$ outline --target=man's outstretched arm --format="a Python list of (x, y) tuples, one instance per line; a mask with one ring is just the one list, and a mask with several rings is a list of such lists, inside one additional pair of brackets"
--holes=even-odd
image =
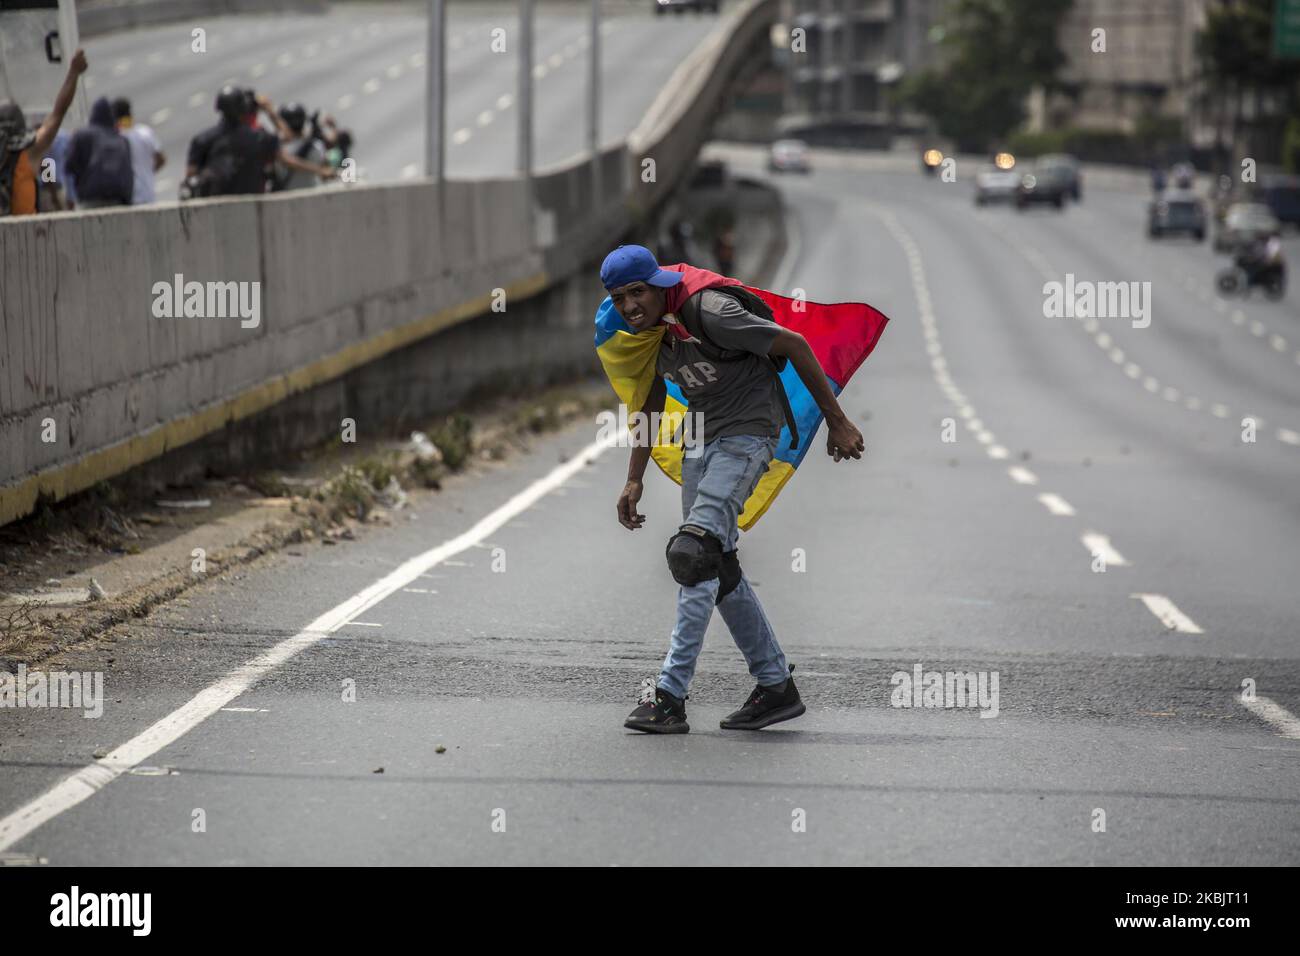
[[(633, 446), (630, 457), (627, 481), (618, 501), (617, 509), (620, 523), (630, 530), (635, 530), (642, 526), (645, 517), (637, 512), (636, 505), (642, 495), (644, 474), (650, 460), (652, 447), (657, 435), (650, 434), (648, 444)], [(656, 376), (641, 412), (645, 415), (647, 421), (659, 421), (649, 417), (655, 413), (662, 414), (666, 399), (666, 385), (662, 377)]]
[(772, 342), (768, 352), (769, 356), (788, 358), (809, 390), (826, 419), (828, 428), (827, 453), (837, 461), (849, 458), (860, 459), (866, 448), (862, 434), (843, 412), (827, 381), (826, 376), (806, 340), (801, 334), (782, 327)]
[(57, 95), (51, 111), (39, 127), (32, 148), (32, 156), (40, 156), (48, 150), (60, 128), (64, 118), (74, 99), (78, 77), (87, 70), (87, 60), (83, 50), (78, 49), (73, 56), (62, 85)]

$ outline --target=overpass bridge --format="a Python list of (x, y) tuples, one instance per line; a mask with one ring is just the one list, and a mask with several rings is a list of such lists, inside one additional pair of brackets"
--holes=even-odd
[[(587, 325), (600, 290), (592, 272), (604, 250), (645, 226), (686, 176), (746, 57), (761, 52), (776, 14), (776, 0), (738, 0), (715, 20), (699, 20), (692, 42), (630, 125), (591, 153), (543, 165), (526, 181), (481, 159), (477, 178), (459, 172), (453, 151), (448, 180), (402, 179), (251, 198), (227, 198), (0, 221), (0, 524), (167, 455), (171, 475), (199, 471), (213, 456), (249, 459), (336, 436), (343, 416), (375, 429), (392, 416), (442, 408), (488, 380), (539, 381), (593, 367)], [(631, 39), (626, 53), (611, 43), (615, 70), (644, 47), (657, 18), (633, 15), (617, 26)], [(539, 105), (538, 121), (551, 133), (571, 124), (570, 141), (579, 141), (583, 126), (571, 104), (566, 115)], [(457, 60), (452, 55), (449, 106), (454, 128)], [(196, 287), (205, 290), (190, 310), (223, 314), (181, 317)], [(91, 95), (110, 93), (101, 72)], [(483, 72), (462, 63), (467, 78)]]

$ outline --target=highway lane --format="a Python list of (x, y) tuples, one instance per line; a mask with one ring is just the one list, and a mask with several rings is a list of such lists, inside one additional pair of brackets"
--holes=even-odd
[[(1001, 335), (993, 335), (988, 322), (952, 321), (957, 347), (954, 376), (976, 378), (984, 396), (975, 402), (984, 421), (1033, 457), (1027, 465), (1050, 484), (1092, 524), (1105, 525), (1117, 550), (1143, 567), (1153, 562), (1187, 590), (1176, 602), (1209, 620), (1209, 641), (1232, 636), (1225, 654), (1255, 647), (1279, 654), (1294, 646), (1294, 603), (1290, 597), (1297, 511), (1293, 482), (1297, 450), (1261, 427), (1255, 444), (1241, 442), (1240, 411), (1263, 408), (1275, 424), (1296, 419), (1296, 373), (1239, 336), (1211, 336), (1222, 320), (1168, 272), (1135, 267), (1135, 254), (1124, 246), (1126, 223), (1071, 210), (1062, 218), (970, 209), (958, 198), (923, 189), (907, 194), (912, 215), (920, 222), (942, 209), (942, 234), (931, 237), (947, 274), (965, 277), (943, 285), (953, 317), (965, 316), (969, 290), (983, 279), (990, 297), (1002, 300)], [(1125, 320), (1103, 320), (1091, 335), (1078, 320), (1044, 318), (1042, 284), (1071, 270), (1083, 277), (1152, 281), (1154, 307), (1151, 328), (1135, 329)], [(1051, 259), (1053, 272), (1038, 274), (1032, 259)], [(1219, 418), (1210, 409), (1221, 404), (1238, 416)], [(1136, 378), (1126, 373), (1130, 362), (1142, 369)], [(1101, 335), (1112, 337), (1108, 349), (1097, 346)], [(1187, 408), (1186, 397), (1200, 400), (1197, 410)], [(1114, 348), (1124, 350), (1123, 363), (1114, 361)], [(1147, 387), (1148, 375), (1156, 376), (1156, 391)], [(1165, 388), (1179, 388), (1175, 401)]]
[[(1078, 320), (1046, 318), (1036, 256), (1082, 277), (1151, 280), (1157, 305), (1149, 329), (1106, 319), (1103, 331), (1166, 381), (1245, 409), (1291, 393), (1283, 376), (1259, 385), (1231, 364), (1277, 359), (1261, 349), (1224, 359), (1196, 328), (1222, 319), (1177, 282), (1179, 259), (1136, 268), (1129, 221), (1088, 210), (1128, 209), (1126, 195), (1095, 189), (1063, 217), (984, 210), (910, 169), (829, 169), (782, 181), (798, 236), (784, 285), (826, 302), (864, 297), (894, 318), (878, 349), (841, 398), (867, 434), (868, 458), (846, 465), (812, 453), (775, 506), (741, 542), (741, 553), (810, 703), (806, 717), (758, 734), (719, 732), (716, 723), (750, 688), (742, 663), (719, 621), (710, 631), (688, 707), (693, 729), (684, 739), (631, 736), (620, 727), (639, 679), (657, 671), (671, 625), (673, 592), (661, 551), (680, 514), (676, 487), (656, 475), (647, 483), (645, 530), (631, 535), (612, 516), (627, 452), (611, 450), (474, 544), (391, 591), (143, 762), (178, 773), (125, 775), (16, 843), (57, 863), (530, 862), (826, 863), (1294, 864), (1300, 856), (1297, 804), (1300, 746), (1240, 703), (1243, 678), (1292, 714), (1300, 713), (1300, 658), (1296, 644), (1294, 447), (1273, 438), (1242, 448), (1237, 423), (1187, 409), (1130, 379)], [(119, 745), (234, 669), (417, 555), (464, 532), (596, 439), (595, 421), (537, 440), (534, 453), (414, 500), (416, 517), (334, 548), (308, 547), (193, 591), (191, 604), (156, 612), (116, 646), (78, 651), (63, 666), (106, 670), (114, 702), (99, 722), (15, 710), (0, 715), (6, 732), (0, 806), (6, 814), (80, 765), (93, 749)], [(892, 675), (922, 669), (998, 672), (1000, 713), (891, 707)], [(1136, 593), (1162, 595), (1204, 633), (1167, 630)], [(1125, 562), (1095, 572), (1087, 533), (1103, 534)], [(205, 810), (207, 832), (193, 832), (193, 810)], [(943, 442), (944, 418), (955, 420), (957, 441)], [(353, 681), (356, 703), (342, 701), (343, 681)]]
[[(205, 21), (207, 53), (191, 51), (191, 23), (182, 23), (109, 35), (88, 41), (90, 97), (124, 95), (132, 99), (137, 119), (155, 127), (171, 163), (160, 175), (160, 198), (173, 199), (190, 137), (216, 120), (211, 106), (217, 90), (225, 81), (254, 86), (278, 103), (295, 100), (330, 113), (355, 135), (361, 180), (390, 181), (424, 174), (425, 19), (412, 5), (369, 4), (333, 7), (327, 15), (229, 16)], [(512, 173), (517, 152), (515, 8), (506, 4), (449, 6), (447, 135), (449, 175), (466, 179)], [(657, 18), (645, 10), (614, 7), (603, 24), (602, 143), (616, 141), (635, 127), (679, 61), (719, 23), (717, 17)], [(542, 168), (570, 159), (585, 150), (588, 22), (577, 5), (538, 5), (534, 59), (535, 163)], [(492, 52), (494, 29), (505, 30), (506, 52)]]

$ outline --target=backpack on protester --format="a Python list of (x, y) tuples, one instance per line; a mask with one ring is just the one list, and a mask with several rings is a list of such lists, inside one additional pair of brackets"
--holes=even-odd
[[(698, 349), (712, 361), (727, 363), (741, 361), (754, 354), (743, 350), (727, 349), (713, 342), (705, 331), (700, 316), (698, 296), (706, 291), (713, 291), (738, 301), (741, 307), (761, 318), (774, 322), (774, 315), (766, 303), (758, 296), (741, 286), (713, 286), (699, 291), (686, 299), (678, 314), (682, 324), (690, 334), (699, 340)], [(799, 441), (799, 433), (794, 414), (780, 376), (788, 360), (784, 357), (768, 357), (764, 363), (775, 379), (775, 386), (787, 427), (790, 433), (790, 449), (797, 448)]]

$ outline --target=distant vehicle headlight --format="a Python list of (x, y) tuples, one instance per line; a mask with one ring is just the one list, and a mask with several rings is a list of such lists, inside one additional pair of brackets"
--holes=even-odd
[(938, 166), (943, 160), (943, 154), (937, 149), (932, 148), (925, 151), (923, 155), (923, 160), (926, 165), (931, 167)]
[(1014, 155), (1008, 152), (1000, 152), (995, 156), (994, 163), (999, 169), (1005, 170), (1009, 170), (1013, 168), (1016, 161)]

